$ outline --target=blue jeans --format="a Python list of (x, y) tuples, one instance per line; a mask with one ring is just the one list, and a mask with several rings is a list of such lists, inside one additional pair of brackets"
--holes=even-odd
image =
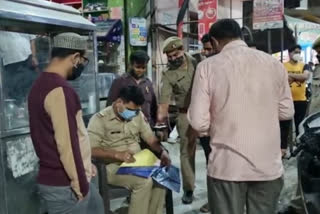
[(46, 206), (46, 210), (47, 210), (49, 214), (104, 214), (104, 207), (102, 198), (101, 198), (97, 189), (94, 184), (90, 183), (89, 192), (83, 200), (79, 201), (70, 186), (50, 186), (38, 184), (39, 192), (41, 198), (44, 202)]

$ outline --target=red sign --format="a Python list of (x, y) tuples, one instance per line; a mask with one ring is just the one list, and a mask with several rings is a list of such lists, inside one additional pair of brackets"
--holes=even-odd
[(203, 35), (209, 32), (211, 26), (217, 19), (217, 0), (199, 0), (198, 7), (198, 21), (199, 19), (198, 28), (198, 32), (199, 40), (201, 39)]

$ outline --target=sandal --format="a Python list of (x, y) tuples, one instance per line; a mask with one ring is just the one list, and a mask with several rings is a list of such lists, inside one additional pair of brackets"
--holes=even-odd
[(209, 205), (207, 202), (206, 204), (205, 204), (200, 208), (200, 212), (205, 213), (209, 213), (210, 212)]

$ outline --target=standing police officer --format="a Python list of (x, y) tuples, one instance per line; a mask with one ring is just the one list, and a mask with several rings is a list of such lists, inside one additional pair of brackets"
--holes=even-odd
[(161, 93), (157, 118), (157, 123), (163, 123), (168, 114), (169, 105), (172, 97), (174, 97), (176, 105), (179, 109), (179, 114), (177, 120), (177, 128), (180, 138), (180, 157), (184, 194), (182, 200), (183, 204), (192, 204), (195, 179), (195, 170), (194, 155), (190, 155), (188, 152), (188, 144), (194, 144), (195, 138), (187, 135), (188, 129), (190, 129), (186, 114), (189, 106), (193, 79), (197, 61), (188, 54), (184, 52), (182, 39), (175, 37), (171, 37), (164, 41), (163, 52), (167, 55), (168, 61), (168, 70), (163, 73)]

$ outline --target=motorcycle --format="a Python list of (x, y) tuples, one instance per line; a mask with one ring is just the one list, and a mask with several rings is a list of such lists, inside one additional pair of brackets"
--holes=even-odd
[(291, 157), (297, 156), (298, 168), (298, 178), (299, 190), (301, 193), (303, 203), (306, 214), (320, 214), (320, 112), (318, 112), (309, 116), (302, 121), (299, 127), (300, 134), (297, 138), (297, 147), (292, 151)]

